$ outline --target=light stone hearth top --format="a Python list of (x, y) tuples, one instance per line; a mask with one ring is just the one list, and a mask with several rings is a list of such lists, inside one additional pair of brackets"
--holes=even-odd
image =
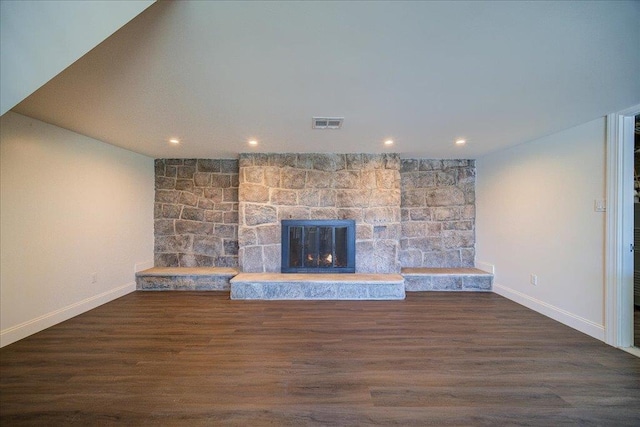
[(453, 275), (457, 276), (464, 275), (492, 275), (485, 271), (475, 268), (402, 268), (401, 273), (404, 275)]
[(369, 283), (401, 283), (405, 279), (399, 274), (381, 274), (355, 273), (333, 274), (321, 274), (277, 273), (241, 273), (231, 279), (231, 283), (238, 282), (250, 282), (254, 283), (265, 282), (319, 282), (326, 283), (337, 282), (341, 283), (346, 282)]
[(220, 267), (154, 267), (137, 273), (135, 274), (138, 276), (209, 276), (213, 275), (220, 276), (234, 276), (238, 274), (238, 270), (234, 268)]

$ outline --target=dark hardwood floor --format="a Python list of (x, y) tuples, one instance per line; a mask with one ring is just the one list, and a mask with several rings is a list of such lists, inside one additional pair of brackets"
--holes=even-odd
[(640, 306), (636, 305), (634, 305), (634, 346), (640, 348)]
[(640, 426), (640, 360), (492, 293), (410, 293), (405, 301), (370, 302), (362, 301), (229, 301), (227, 293), (135, 292), (0, 350), (0, 425), (22, 425), (340, 425), (630, 425)]

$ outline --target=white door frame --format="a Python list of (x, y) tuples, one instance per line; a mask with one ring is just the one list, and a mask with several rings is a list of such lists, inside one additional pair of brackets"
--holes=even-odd
[(612, 346), (625, 348), (633, 346), (633, 254), (631, 250), (634, 234), (629, 232), (633, 226), (633, 184), (632, 180), (634, 164), (634, 116), (640, 113), (640, 104), (607, 117), (606, 153), (607, 181), (607, 203), (605, 257), (605, 341)]

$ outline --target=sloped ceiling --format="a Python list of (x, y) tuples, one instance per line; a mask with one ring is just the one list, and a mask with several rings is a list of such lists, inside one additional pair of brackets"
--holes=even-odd
[(154, 2), (156, 0), (143, 0), (124, 2), (116, 2), (104, 0), (80, 1), (57, 1), (1, 0), (0, 5), (0, 115), (6, 112), (82, 56)]
[[(183, 1), (156, 3), (17, 106), (14, 111), (153, 157), (234, 157), (241, 152), (400, 152), (402, 156), (473, 158), (567, 128), (640, 103), (640, 2), (223, 2)], [(336, 116), (346, 118), (341, 130), (311, 130), (312, 116)], [(459, 136), (469, 141), (463, 148), (453, 144)], [(396, 140), (392, 148), (382, 145), (387, 137)], [(259, 139), (257, 148), (246, 145), (249, 138)], [(166, 140), (178, 136), (183, 142), (176, 146)]]

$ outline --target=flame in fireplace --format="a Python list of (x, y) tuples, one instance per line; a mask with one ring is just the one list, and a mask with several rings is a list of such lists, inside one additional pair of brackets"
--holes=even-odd
[(326, 258), (325, 259), (328, 263), (332, 263), (333, 259), (332, 254), (328, 254)]

